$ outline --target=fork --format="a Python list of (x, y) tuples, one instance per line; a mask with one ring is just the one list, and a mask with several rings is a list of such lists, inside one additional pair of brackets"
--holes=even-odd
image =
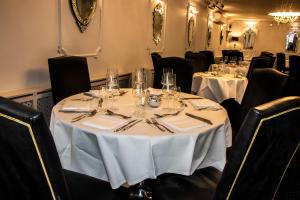
[(163, 131), (166, 130), (171, 133), (175, 133), (174, 132), (165, 126), (157, 122), (155, 118), (151, 118), (152, 121), (155, 126), (158, 126), (156, 127)]
[(98, 111), (94, 110), (89, 113), (85, 113), (76, 117), (75, 117), (70, 121), (72, 122), (76, 122), (86, 117), (90, 117), (94, 116), (97, 112)]
[(108, 115), (113, 115), (122, 117), (123, 119), (127, 119), (131, 118), (131, 116), (127, 116), (122, 114), (116, 113), (108, 109), (106, 111)]

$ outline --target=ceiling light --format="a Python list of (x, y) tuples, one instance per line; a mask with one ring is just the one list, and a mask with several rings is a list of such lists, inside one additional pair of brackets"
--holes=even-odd
[(280, 23), (292, 23), (296, 21), (298, 17), (299, 15), (300, 17), (300, 12), (286, 12), (282, 11), (284, 12), (278, 12), (270, 13), (267, 15), (273, 16), (275, 21), (279, 24)]

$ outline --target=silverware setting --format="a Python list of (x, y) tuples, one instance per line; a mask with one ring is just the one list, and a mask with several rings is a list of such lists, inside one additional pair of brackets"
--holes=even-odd
[(211, 125), (213, 125), (213, 123), (209, 120), (199, 116), (194, 115), (189, 113), (185, 113), (185, 115), (198, 120), (208, 124)]
[(196, 99), (206, 99), (203, 97), (184, 97), (186, 98), (181, 98), (181, 100), (185, 100)]
[(196, 109), (198, 111), (204, 110), (213, 111), (218, 111), (223, 109), (219, 107), (205, 107)]
[(174, 132), (165, 126), (157, 122), (158, 121), (154, 118), (151, 118), (152, 124), (154, 125), (160, 130), (164, 132), (165, 130), (171, 133), (175, 133)]
[(115, 132), (124, 131), (134, 126), (143, 120), (139, 120), (135, 119), (136, 120), (132, 120), (127, 123), (124, 125), (120, 127), (113, 131)]
[(73, 99), (69, 99), (72, 101), (90, 101), (94, 99), (95, 98), (77, 98)]
[(174, 116), (178, 115), (181, 111), (178, 111), (174, 113), (158, 114), (153, 114), (158, 118), (162, 118), (168, 116)]
[(129, 91), (125, 91), (121, 90), (123, 91), (119, 91), (119, 96), (122, 96), (128, 92)]
[(122, 114), (116, 113), (108, 109), (106, 111), (107, 116), (108, 115), (110, 115), (122, 117), (123, 119), (127, 119), (131, 118), (131, 116), (127, 116)]
[(96, 115), (97, 111), (95, 110), (94, 110), (91, 112), (82, 114), (76, 117), (72, 118), (71, 122), (76, 122), (86, 117), (91, 117), (95, 115)]

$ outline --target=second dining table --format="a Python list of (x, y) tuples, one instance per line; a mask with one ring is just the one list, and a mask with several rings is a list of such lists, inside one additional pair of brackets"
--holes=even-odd
[(242, 76), (236, 77), (233, 73), (217, 75), (213, 73), (209, 72), (198, 72), (193, 75), (193, 78), (191, 91), (195, 94), (207, 98), (216, 102), (220, 103), (227, 99), (233, 98), (239, 103), (241, 103), (244, 94), (247, 86), (248, 82), (247, 78)]
[[(226, 161), (226, 148), (231, 146), (231, 126), (226, 112), (219, 104), (207, 99), (199, 99), (194, 95), (182, 93), (179, 102), (181, 106), (176, 114), (158, 118), (158, 114), (171, 114), (177, 111), (164, 109), (164, 99), (161, 106), (157, 108), (153, 108), (148, 105), (143, 106), (145, 113), (143, 118), (135, 119), (132, 115), (135, 109), (134, 102), (130, 89), (122, 89), (128, 92), (116, 98), (114, 102), (115, 108), (114, 113), (130, 116), (130, 119), (124, 119), (117, 115), (107, 115), (105, 108), (99, 109), (93, 115), (89, 115), (73, 123), (72, 119), (81, 114), (74, 112), (62, 112), (69, 102), (84, 105), (92, 105), (94, 100), (90, 100), (82, 94), (74, 95), (63, 100), (53, 107), (51, 118), (50, 127), (63, 168), (97, 178), (109, 182), (114, 190), (124, 184), (133, 185), (149, 178), (154, 179), (158, 176), (165, 173), (173, 173), (185, 175), (191, 175), (195, 170), (211, 166), (222, 171)], [(138, 121), (135, 125), (127, 129), (119, 129), (133, 119)], [(160, 129), (152, 123), (147, 122), (154, 116), (158, 124), (162, 125)], [(208, 124), (205, 120), (213, 123)]]

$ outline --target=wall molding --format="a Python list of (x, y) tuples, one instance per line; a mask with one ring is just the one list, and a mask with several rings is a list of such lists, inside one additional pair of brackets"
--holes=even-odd
[[(65, 13), (62, 9), (63, 7), (63, 3), (69, 3), (69, 0), (58, 0), (58, 42), (57, 51), (60, 55), (65, 56), (75, 56), (92, 57), (97, 58), (99, 55), (101, 51), (102, 32), (103, 12), (103, 0), (98, 0), (97, 8), (96, 12), (100, 12), (98, 22), (99, 20), (98, 27), (99, 32), (96, 34), (98, 35), (97, 42), (97, 47), (92, 51), (84, 53), (77, 53), (73, 52), (65, 47), (64, 46), (64, 42), (62, 30), (63, 28), (63, 23), (62, 14)], [(73, 26), (76, 26), (75, 22)], [(70, 13), (72, 14), (71, 11), (70, 9)]]

